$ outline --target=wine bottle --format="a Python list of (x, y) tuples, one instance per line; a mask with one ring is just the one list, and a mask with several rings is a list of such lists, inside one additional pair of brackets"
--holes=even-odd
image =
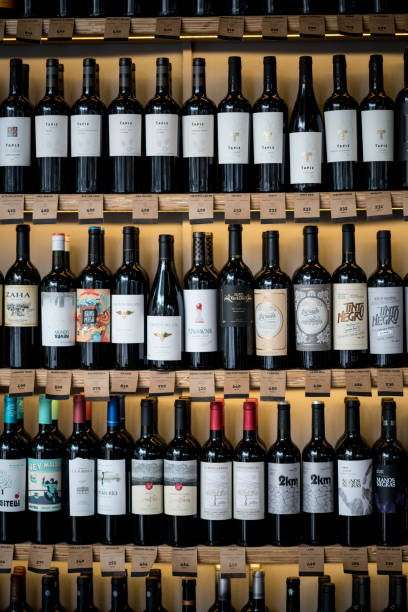
[(191, 193), (214, 192), (216, 184), (215, 131), (215, 121), (216, 107), (206, 94), (205, 58), (193, 58), (193, 84), (192, 97), (187, 100), (182, 108), (183, 162), (183, 174), (185, 178), (185, 191)]
[(61, 443), (52, 433), (51, 402), (42, 394), (39, 398), (39, 429), (37, 434), (33, 439), (28, 450), (28, 489), (29, 531), (32, 541), (41, 544), (53, 544), (64, 539), (64, 534), (61, 528), (63, 511), (62, 506), (62, 476), (61, 472), (63, 451)]
[(93, 579), (92, 574), (85, 574), (85, 573), (78, 576), (77, 581), (77, 607), (75, 612), (99, 612), (93, 602)]
[(333, 366), (339, 368), (356, 368), (367, 367), (368, 361), (368, 320), (367, 297), (367, 278), (365, 273), (357, 264), (355, 258), (355, 225), (345, 223), (342, 227), (342, 263), (335, 271), (332, 276), (333, 288)]
[(261, 3), (262, 8), (261, 10), (262, 14), (289, 14), (293, 12), (291, 5), (284, 2), (284, 0), (262, 0), (262, 5)]
[(155, 278), (153, 283), (147, 310), (147, 358), (151, 367), (160, 370), (175, 370), (180, 366), (183, 348), (183, 331), (184, 309), (182, 293), (175, 268), (174, 261), (174, 237), (170, 235), (159, 235), (159, 262)]
[(6, 609), (6, 612), (33, 612), (33, 608), (26, 603), (26, 578), (25, 567), (14, 567), (10, 577), (10, 601), (9, 605)]
[(192, 15), (197, 17), (206, 16), (214, 16), (218, 14), (218, 9), (217, 4), (218, 4), (216, 0), (193, 0), (192, 5)]
[(372, 11), (375, 13), (392, 13), (396, 12), (393, 0), (372, 0)]
[(47, 11), (47, 7), (43, 7), (43, 2), (40, 0), (19, 0), (18, 4), (19, 8), (18, 12), (18, 16), (24, 18), (40, 18), (44, 16), (48, 16)]
[(61, 604), (60, 599), (60, 595), (59, 572), (59, 567), (50, 567), (46, 575), (52, 576), (54, 580), (55, 596), (54, 605), (54, 609), (53, 607), (54, 612), (65, 612), (65, 608)]
[(10, 62), (10, 83), (8, 96), (0, 105), (0, 193), (24, 193), (30, 191), (31, 185), (31, 137), (33, 108), (28, 99), (24, 96), (23, 87), (23, 64), (21, 59), (13, 58)]
[(71, 155), (73, 159), (74, 189), (76, 193), (99, 193), (104, 191), (104, 160), (106, 107), (96, 94), (96, 61), (91, 58), (85, 58), (83, 62), (83, 89), (81, 97), (76, 101), (71, 110)]
[(189, 436), (188, 415), (188, 401), (177, 399), (175, 403), (175, 435), (165, 451), (164, 460), (164, 508), (168, 529), (168, 545), (180, 547), (193, 546), (197, 545), (199, 537), (198, 494), (198, 463), (200, 452)]
[(325, 6), (325, 10), (327, 7), (327, 11), (323, 10), (322, 0), (300, 0), (300, 14), (317, 14), (321, 13), (330, 12), (330, 7)]
[(39, 287), (41, 280), (37, 270), (30, 260), (29, 225), (16, 225), (17, 244), (16, 253), (16, 261), (9, 269), (5, 277), (4, 294), (4, 310), (6, 366), (12, 368), (34, 368), (39, 366), (40, 346), (39, 317)]
[(162, 17), (166, 17), (177, 16), (181, 14), (180, 0), (156, 0), (157, 4), (157, 16)]
[(146, 598), (146, 607), (144, 612), (168, 612), (161, 606), (161, 589), (160, 580), (158, 576), (150, 573), (145, 582)]
[[(86, 432), (89, 437), (97, 444), (99, 444), (100, 443), (100, 439), (95, 432), (92, 427), (92, 401), (87, 400), (85, 401), (86, 419)], [(81, 395), (85, 395), (82, 392)]]
[(324, 151), (323, 146), (324, 132), (323, 121), (314, 95), (312, 69), (312, 57), (303, 55), (299, 60), (299, 87), (297, 97), (290, 121), (289, 126), (290, 179), (291, 190), (299, 192), (306, 192), (319, 191), (322, 186), (322, 163), (324, 159)]
[(363, 576), (358, 576), (357, 583), (357, 605), (352, 609), (358, 612), (371, 612), (371, 606), (370, 583), (370, 576), (361, 575)]
[(144, 2), (141, 0), (122, 0), (121, 5), (122, 3), (121, 15), (127, 17), (140, 17), (144, 16)]
[(55, 579), (53, 575), (47, 575), (42, 576), (42, 580), (41, 605), (40, 612), (56, 612), (56, 600), (55, 583)]
[(331, 583), (325, 583), (322, 588), (322, 612), (335, 612), (335, 584)]
[(156, 94), (149, 102), (145, 109), (145, 119), (147, 175), (147, 191), (154, 193), (171, 193), (177, 191), (178, 181), (177, 173), (179, 149), (179, 120), (180, 108), (171, 96), (169, 89), (169, 58), (156, 58)]
[(145, 272), (139, 264), (139, 229), (132, 226), (124, 226), (123, 231), (123, 261), (113, 278), (112, 297), (112, 343), (114, 347), (116, 368), (137, 370), (144, 367), (145, 349), (145, 314), (149, 289), (149, 283)]
[(254, 353), (254, 281), (251, 271), (242, 259), (242, 225), (229, 225), (229, 258), (219, 276), (219, 338), (222, 366), (226, 369), (251, 369)]
[(108, 108), (109, 132), (109, 152), (111, 177), (110, 178), (110, 190), (114, 193), (133, 193), (142, 191), (142, 178), (144, 174), (142, 164), (142, 130), (143, 108), (132, 93), (132, 60), (128, 58), (119, 58), (119, 92), (117, 97), (113, 100)]
[(360, 403), (357, 398), (346, 398), (345, 409), (346, 431), (345, 436), (336, 449), (336, 453), (338, 477), (338, 528), (339, 540), (342, 545), (357, 547), (372, 544), (375, 538), (373, 515), (373, 465), (372, 452), (360, 434), (360, 415), (359, 411)]
[(276, 56), (264, 57), (264, 90), (261, 97), (255, 103), (253, 109), (253, 136), (254, 158), (254, 189), (259, 192), (275, 192), (284, 191), (286, 180), (287, 137), (288, 125), (288, 109), (286, 104), (279, 96), (277, 90), (276, 65)]
[(403, 282), (400, 276), (392, 269), (391, 258), (391, 232), (383, 230), (377, 232), (377, 248), (378, 266), (376, 272), (368, 279), (368, 302), (370, 357), (370, 366), (375, 367), (397, 368), (403, 365)]
[(0, 18), (10, 19), (15, 17), (15, 0), (3, 0), (0, 4)]
[(244, 15), (248, 15), (252, 14), (252, 8), (253, 4), (255, 4), (254, 0), (248, 1), (250, 0), (226, 0), (226, 11), (227, 15), (234, 15), (232, 16), (239, 15), (237, 16)]
[(363, 189), (372, 190), (384, 190), (391, 189), (393, 185), (394, 139), (394, 102), (385, 94), (383, 79), (383, 59), (381, 55), (371, 55), (369, 66), (369, 93), (360, 104), (362, 127), (362, 146), (363, 150), (362, 177), (361, 181)]
[(404, 53), (404, 87), (398, 94), (395, 101), (395, 157), (394, 166), (396, 189), (406, 189), (408, 186), (408, 48)]
[(23, 97), (24, 97), (29, 101), (30, 101), (29, 92), (29, 81), (30, 65), (28, 64), (23, 64), (22, 67), (22, 89), (21, 89)]
[(366, 9), (362, 0), (339, 0), (338, 5), (338, 10), (339, 14), (357, 14), (362, 12), (365, 13)]
[(294, 303), (296, 330), (296, 350), (299, 367), (307, 369), (316, 369), (330, 367), (331, 345), (331, 278), (329, 272), (318, 262), (318, 226), (305, 226), (303, 230), (304, 240), (304, 263), (295, 273), (293, 279)]
[(133, 612), (132, 608), (128, 605), (127, 580), (127, 576), (113, 576), (111, 579), (111, 605), (110, 612)]
[(182, 580), (182, 612), (196, 612), (196, 578), (186, 578)]
[(291, 315), (291, 299), (292, 287), (290, 279), (279, 267), (279, 231), (268, 231), (262, 233), (263, 241), (263, 267), (255, 278), (254, 302), (255, 316), (256, 359), (258, 368), (268, 370), (285, 370), (288, 366), (288, 358), (290, 349), (289, 342), (289, 323)]
[(88, 16), (91, 18), (105, 17), (109, 15), (109, 0), (88, 0)]
[(223, 577), (218, 573), (216, 580), (216, 600), (214, 604), (209, 608), (208, 612), (235, 612), (235, 610), (232, 606), (231, 601), (231, 585), (230, 578)]
[(77, 350), (75, 345), (76, 305), (76, 283), (70, 272), (66, 268), (65, 243), (65, 235), (53, 233), (52, 238), (52, 271), (43, 278), (41, 285), (41, 320), (42, 342), (42, 354), (44, 367), (50, 369), (71, 369), (77, 365)]
[(406, 612), (407, 608), (407, 577), (404, 575), (389, 575), (389, 605), (382, 612)]
[(97, 512), (99, 516), (101, 527), (101, 536), (103, 543), (116, 545), (126, 543), (128, 535), (128, 521), (127, 510), (128, 506), (127, 475), (129, 471), (129, 458), (130, 454), (128, 442), (120, 432), (119, 398), (112, 395), (109, 400), (107, 414), (107, 430), (100, 443), (97, 461)]
[(77, 287), (76, 326), (76, 340), (80, 347), (80, 364), (83, 369), (109, 369), (111, 362), (111, 289), (112, 281), (111, 274), (103, 264), (102, 253), (102, 233), (100, 227), (90, 227), (88, 231), (89, 238), (88, 245), (88, 264), (79, 275)]
[(53, 10), (51, 14), (52, 17), (61, 18), (71, 17), (74, 16), (74, 3), (70, 0), (58, 0), (52, 4)]
[(331, 579), (329, 575), (319, 575), (318, 578), (318, 603), (317, 612), (322, 612), (323, 600), (323, 586), (326, 584), (331, 582)]
[(58, 423), (59, 400), (53, 399), (51, 403), (52, 432), (56, 439), (62, 444), (66, 443), (66, 439), (63, 433), (60, 431)]
[(353, 574), (352, 577), (352, 605), (348, 608), (347, 608), (346, 612), (354, 612), (357, 610), (358, 598), (358, 593), (359, 581), (358, 583), (359, 575), (357, 574)]
[(17, 408), (17, 432), (22, 439), (28, 444), (31, 442), (31, 437), (25, 429), (24, 426), (24, 409), (23, 402), (25, 398), (21, 397), (16, 398)]
[(128, 443), (129, 447), (133, 446), (134, 440), (132, 436), (126, 427), (126, 395), (123, 393), (118, 396), (119, 398), (119, 403), (120, 425), (120, 432), (125, 439)]
[(286, 612), (300, 612), (300, 579), (297, 577), (288, 577), (286, 580)]
[(214, 276), (218, 279), (218, 270), (215, 268), (213, 254), (213, 232), (205, 232), (205, 264), (208, 269), (212, 272)]

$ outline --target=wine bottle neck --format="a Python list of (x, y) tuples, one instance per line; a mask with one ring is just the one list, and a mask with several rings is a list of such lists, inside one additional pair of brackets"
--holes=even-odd
[(377, 247), (378, 257), (378, 266), (381, 268), (387, 267), (391, 267), (391, 244), (389, 236), (388, 237), (378, 239)]
[(263, 243), (263, 263), (264, 267), (275, 268), (279, 267), (279, 241), (277, 236), (265, 236)]
[(10, 95), (22, 95), (22, 83), (23, 79), (22, 68), (22, 64), (16, 63), (11, 67), (10, 74), (10, 84), (9, 91)]
[(384, 90), (383, 73), (383, 64), (379, 61), (370, 61), (369, 78), (369, 83), (370, 91), (375, 92), (381, 92)]
[(213, 266), (213, 238), (212, 234), (208, 233), (210, 234), (206, 234), (205, 245), (205, 262), (207, 266)]
[(18, 424), (17, 423), (13, 423), (5, 422), (4, 425), (4, 432), (8, 434), (14, 434), (16, 433), (18, 428)]
[(174, 248), (173, 243), (170, 239), (166, 241), (161, 241), (159, 245), (159, 257), (160, 263), (168, 265), (174, 262)]
[(42, 612), (55, 612), (56, 599), (55, 594), (55, 589), (51, 589), (48, 584), (44, 584), (42, 591)]
[(205, 265), (205, 235), (200, 233), (196, 233), (193, 238), (193, 260), (194, 266), (198, 266)]
[(355, 237), (354, 232), (343, 232), (342, 237), (342, 248), (343, 252), (342, 259), (343, 263), (355, 263)]
[(210, 437), (211, 441), (222, 441), (224, 438), (224, 429), (210, 429)]
[(303, 89), (308, 88), (313, 89), (313, 77), (312, 66), (311, 62), (304, 62), (300, 63), (299, 74), (299, 86)]
[(138, 235), (133, 232), (131, 233), (125, 233), (123, 240), (123, 264), (128, 265), (138, 263), (139, 257), (139, 252)]
[(193, 95), (205, 95), (206, 91), (206, 84), (205, 65), (193, 65)]
[(316, 263), (318, 260), (318, 239), (316, 233), (309, 233), (304, 236), (304, 258), (306, 263)]
[(276, 93), (277, 89), (276, 63), (264, 63), (264, 92), (270, 94)]
[(360, 435), (360, 419), (359, 408), (355, 406), (346, 405), (346, 431), (347, 435)]
[(18, 260), (28, 260), (30, 255), (29, 232), (24, 231), (17, 231), (17, 237), (16, 254)]
[(122, 612), (127, 604), (127, 599), (125, 590), (122, 584), (121, 584), (116, 586), (116, 585), (112, 587), (112, 596), (111, 601), (112, 603), (111, 608), (111, 612)]
[(290, 431), (290, 412), (286, 409), (282, 409), (278, 408), (278, 432), (277, 434), (278, 440), (282, 441), (290, 439), (291, 432)]
[(405, 51), (404, 58), (404, 87), (407, 88), (408, 88), (408, 53), (406, 52)]
[(101, 250), (101, 235), (102, 234), (98, 233), (94, 234), (92, 232), (89, 236), (88, 255), (88, 265), (100, 265), (102, 261)]
[(80, 434), (85, 433), (87, 429), (87, 425), (86, 422), (74, 422), (73, 425), (73, 430), (75, 434)]
[(346, 68), (345, 63), (340, 63), (336, 62), (333, 67), (333, 72), (334, 90), (338, 93), (347, 92), (347, 83)]
[(10, 604), (21, 604), (25, 601), (24, 584), (25, 576), (16, 574), (11, 574), (10, 581)]
[(312, 406), (312, 437), (315, 439), (324, 439), (325, 435), (325, 426), (324, 413), (324, 409), (322, 405)]
[(156, 93), (160, 94), (169, 95), (169, 65), (158, 65), (156, 72)]
[(83, 95), (91, 96), (96, 94), (96, 73), (95, 66), (87, 66), (89, 65), (83, 67)]
[(236, 64), (230, 64), (229, 67), (228, 81), (228, 85), (229, 93), (241, 93), (242, 88), (242, 84), (241, 67)]
[(111, 434), (118, 433), (120, 432), (121, 428), (121, 427), (120, 423), (116, 424), (108, 424), (107, 427), (107, 433)]
[(55, 271), (66, 268), (65, 267), (66, 261), (65, 252), (60, 250), (53, 250), (52, 255), (52, 267), (53, 271)]
[(120, 65), (119, 70), (119, 93), (123, 95), (132, 95), (132, 70), (131, 66), (125, 65)]
[(47, 95), (53, 95), (53, 96), (57, 95), (59, 91), (58, 84), (58, 65), (54, 66), (47, 66), (46, 73), (46, 91)]
[(229, 240), (229, 260), (242, 260), (242, 235), (241, 231), (230, 231)]
[(389, 441), (396, 439), (396, 410), (395, 406), (388, 406), (385, 408), (384, 406), (382, 413), (382, 435), (381, 433), (383, 439)]

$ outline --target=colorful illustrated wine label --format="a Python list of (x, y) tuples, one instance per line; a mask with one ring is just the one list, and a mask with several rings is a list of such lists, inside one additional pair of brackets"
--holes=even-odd
[(76, 338), (77, 342), (110, 342), (111, 328), (111, 298), (109, 289), (77, 289), (76, 326)]
[(47, 459), (38, 459), (28, 458), (28, 509), (37, 512), (56, 512), (61, 510), (62, 506), (61, 458)]

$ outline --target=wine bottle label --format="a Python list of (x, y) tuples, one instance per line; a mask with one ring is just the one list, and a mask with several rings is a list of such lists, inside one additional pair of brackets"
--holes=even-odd
[(77, 289), (76, 322), (76, 342), (110, 342), (111, 330), (110, 332), (111, 322), (111, 298), (109, 289)]
[(71, 157), (100, 157), (102, 150), (102, 119), (101, 115), (73, 115), (71, 118)]
[(175, 114), (145, 114), (146, 128), (146, 156), (149, 157), (165, 156), (170, 157), (177, 157), (179, 153), (178, 151), (179, 141), (179, 116)]
[(157, 361), (180, 361), (182, 349), (182, 316), (147, 316), (147, 356), (148, 360)]
[(52, 347), (67, 347), (75, 345), (75, 326), (76, 304), (76, 295), (74, 291), (69, 292), (41, 292), (41, 315), (42, 345)]
[(283, 144), (284, 140), (283, 131), (283, 112), (258, 112), (253, 114), (253, 129), (254, 161), (255, 164), (283, 164)]
[(201, 461), (201, 478), (200, 482), (201, 486), (201, 519), (208, 520), (228, 520), (232, 519), (232, 462), (212, 463)]
[(113, 114), (109, 116), (109, 154), (111, 157), (130, 156), (140, 157), (142, 144), (142, 114)]
[(60, 115), (48, 115), (44, 116), (35, 116), (35, 131), (36, 153), (36, 158), (66, 158), (68, 155), (68, 116)]
[(354, 461), (338, 460), (338, 510), (340, 516), (362, 516), (372, 514), (373, 510), (372, 506), (373, 484), (373, 470), (372, 459)]
[(139, 515), (158, 515), (163, 513), (163, 459), (147, 460), (132, 459), (131, 463), (132, 493), (132, 513)]
[(294, 284), (294, 291), (295, 310), (296, 328), (296, 350), (301, 351), (327, 351), (331, 350), (331, 285), (327, 284), (317, 285), (304, 285)]
[(195, 115), (193, 116), (183, 116), (182, 120), (183, 136), (183, 158), (214, 158), (214, 115)]
[(399, 354), (403, 352), (403, 287), (368, 287), (369, 328), (370, 354)]
[(95, 459), (86, 459), (77, 457), (77, 458), (68, 460), (69, 493), (69, 515), (79, 517), (93, 516), (95, 513)]
[(391, 514), (404, 511), (405, 498), (406, 494), (405, 490), (406, 486), (406, 476), (404, 473), (404, 467), (399, 464), (392, 464), (390, 465), (379, 465), (375, 467), (374, 496), (374, 502), (376, 510), (380, 513)]
[(250, 139), (249, 137), (250, 131), (250, 114), (245, 112), (226, 112), (217, 114), (218, 136), (218, 164), (249, 164)]
[(255, 311), (256, 349), (256, 355), (261, 356), (283, 356), (287, 355), (287, 289), (255, 289), (254, 293)]
[(323, 138), (321, 132), (300, 132), (296, 133), (290, 133), (290, 184), (321, 184), (322, 149), (322, 142)]
[(61, 466), (62, 462), (61, 458), (47, 459), (38, 459), (28, 458), (28, 509), (35, 512), (56, 512), (62, 510), (62, 487)]
[(397, 155), (397, 161), (408, 161), (408, 113), (399, 110), (396, 114), (396, 128), (397, 148), (398, 146)]
[(357, 110), (333, 110), (324, 112), (326, 142), (327, 160), (329, 163), (342, 162), (354, 162), (358, 161), (357, 127)]
[(4, 292), (5, 327), (37, 327), (38, 323), (38, 285), (5, 285)]
[(126, 514), (126, 459), (121, 459), (111, 460), (97, 459), (97, 513), (103, 515), (113, 515), (117, 516)]
[(300, 512), (300, 462), (294, 463), (268, 463), (268, 514), (288, 515), (297, 514)]
[(21, 512), (26, 510), (26, 458), (18, 459), (0, 459), (0, 512)]
[(333, 286), (333, 338), (334, 350), (366, 350), (368, 347), (368, 320), (367, 297), (367, 287), (366, 283), (347, 283), (341, 284), (335, 283)]
[(0, 166), (6, 167), (15, 166), (31, 166), (31, 117), (0, 117)]
[(189, 516), (196, 515), (198, 506), (197, 502), (198, 488), (197, 489), (198, 464), (197, 460), (181, 461), (173, 461), (164, 459), (164, 513), (171, 516)]
[(205, 290), (184, 290), (185, 324), (185, 348), (186, 352), (193, 352), (204, 353), (217, 351), (217, 289), (207, 289)]
[(302, 464), (302, 511), (306, 513), (317, 514), (334, 513), (334, 465), (332, 461), (328, 462), (310, 462), (304, 461)]
[(234, 519), (243, 520), (263, 520), (265, 517), (265, 464), (263, 461), (257, 462), (243, 462), (233, 461), (233, 492), (234, 496), (233, 515)]
[(362, 128), (363, 156), (363, 162), (392, 162), (394, 159), (394, 110), (367, 110), (361, 112)]
[(220, 321), (221, 327), (245, 327), (253, 325), (254, 315), (254, 293), (252, 288), (239, 286), (226, 285), (220, 287), (220, 297), (221, 319)]
[(144, 343), (144, 306), (145, 296), (141, 295), (112, 295), (112, 343), (117, 344), (140, 344)]

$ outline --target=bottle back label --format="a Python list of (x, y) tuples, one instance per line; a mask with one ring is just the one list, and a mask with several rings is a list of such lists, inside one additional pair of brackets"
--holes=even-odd
[(0, 117), (0, 166), (6, 167), (15, 166), (31, 166), (31, 117)]
[(283, 131), (283, 112), (258, 112), (253, 114), (253, 129), (254, 161), (255, 164), (283, 164), (283, 144), (284, 140)]
[(369, 318), (369, 328), (370, 350), (371, 354), (399, 354), (403, 352), (403, 287), (368, 287), (368, 294)]
[(221, 327), (248, 327), (253, 325), (254, 315), (254, 293), (252, 288), (230, 285), (220, 286), (220, 304), (221, 314), (220, 321)]
[(163, 513), (163, 459), (147, 460), (132, 459), (131, 463), (132, 491), (132, 513), (139, 515), (157, 515)]
[(302, 508), (303, 512), (313, 514), (334, 513), (334, 465), (332, 461), (328, 462), (308, 462), (304, 461), (302, 464)]
[(109, 289), (77, 289), (76, 324), (76, 342), (110, 342), (111, 330), (111, 298)]
[(233, 461), (233, 483), (234, 505), (233, 515), (234, 519), (243, 520), (263, 520), (265, 517), (265, 464), (263, 461), (259, 462), (246, 462), (248, 463)]
[(287, 289), (255, 289), (254, 293), (255, 309), (256, 352), (257, 356), (283, 356), (287, 355)]
[(300, 512), (300, 463), (272, 463), (268, 462), (268, 514), (288, 515), (297, 514)]
[(373, 486), (373, 470), (372, 459), (351, 461), (338, 460), (338, 507), (340, 516), (363, 516), (372, 514), (373, 510), (372, 504)]
[(99, 115), (75, 115), (71, 117), (71, 157), (100, 157), (102, 152), (102, 117)]
[(38, 323), (38, 285), (5, 285), (4, 292), (4, 300), (5, 322), (5, 327), (37, 327)]
[(86, 459), (77, 457), (77, 458), (68, 460), (69, 493), (69, 515), (79, 517), (93, 516), (95, 513), (95, 459)]
[(321, 132), (300, 132), (298, 133), (290, 133), (290, 184), (321, 184), (322, 149), (322, 143), (323, 137)]
[(200, 515), (203, 520), (228, 520), (232, 519), (232, 462), (212, 463), (201, 461), (201, 510)]
[(198, 490), (197, 484), (198, 468), (198, 464), (197, 460), (181, 461), (173, 461), (164, 459), (164, 513), (171, 516), (189, 516), (196, 515), (198, 506), (197, 502)]
[(396, 131), (398, 144), (397, 153), (397, 161), (408, 161), (408, 113), (403, 112), (399, 111), (396, 115)]
[(115, 515), (117, 516), (126, 514), (126, 459), (121, 459), (113, 460), (97, 459), (97, 513), (103, 515)]
[(217, 351), (217, 289), (207, 289), (205, 290), (184, 290), (185, 324), (185, 348), (186, 352), (213, 352)]
[(41, 292), (41, 315), (42, 345), (50, 347), (69, 347), (75, 345), (75, 328), (76, 296), (75, 291), (58, 293), (54, 292)]
[(327, 351), (331, 350), (331, 285), (327, 284), (317, 285), (303, 285), (295, 284), (294, 289), (295, 312), (296, 326), (296, 350), (301, 351)]
[(374, 482), (374, 502), (376, 510), (380, 513), (391, 514), (404, 511), (406, 498), (406, 477), (403, 466), (396, 464), (390, 465), (378, 465), (375, 467)]
[(109, 116), (109, 155), (112, 157), (131, 156), (140, 157), (142, 144), (142, 114), (113, 114)]
[(169, 157), (177, 157), (179, 153), (178, 151), (179, 141), (179, 116), (174, 114), (145, 114), (146, 128), (146, 157), (156, 157), (160, 156)]
[(0, 512), (21, 512), (26, 510), (26, 459), (23, 458), (19, 459), (0, 459)]
[(245, 112), (225, 112), (217, 114), (218, 136), (218, 164), (249, 164), (250, 139), (250, 114)]
[(180, 361), (182, 349), (182, 316), (147, 316), (147, 356), (148, 360), (169, 361)]
[(366, 350), (368, 347), (368, 320), (367, 297), (367, 287), (366, 283), (347, 283), (343, 284), (335, 283), (333, 286), (333, 338), (334, 350)]
[(182, 120), (183, 136), (183, 158), (214, 158), (214, 115), (195, 115), (193, 116), (183, 116)]
[(66, 158), (68, 155), (68, 116), (60, 115), (49, 115), (45, 116), (35, 116), (35, 131), (36, 153), (36, 158)]
[(357, 136), (358, 132), (357, 125), (357, 110), (334, 110), (324, 112), (327, 160), (329, 163), (342, 162), (358, 162), (358, 151)]
[(144, 343), (144, 306), (145, 296), (141, 295), (112, 295), (111, 299), (112, 301), (112, 343), (117, 344), (140, 344)]
[(363, 156), (363, 162), (392, 162), (394, 159), (394, 110), (366, 110), (361, 112), (362, 128)]
[(56, 512), (62, 510), (62, 497), (61, 458), (49, 459), (38, 459), (28, 458), (28, 509), (35, 512)]

